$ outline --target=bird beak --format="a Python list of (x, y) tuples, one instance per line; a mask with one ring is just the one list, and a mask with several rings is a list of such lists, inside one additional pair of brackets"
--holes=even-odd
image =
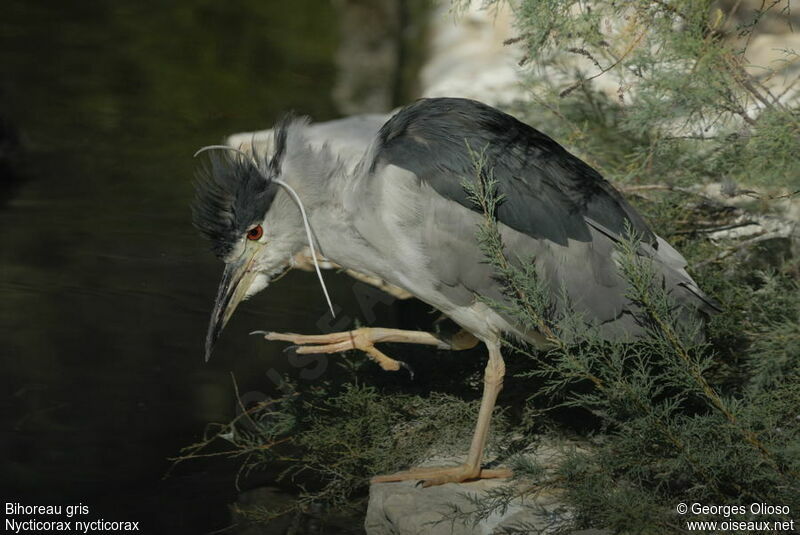
[(226, 264), (218, 290), (206, 338), (205, 353), (205, 361), (209, 360), (215, 344), (220, 334), (239, 303), (242, 301), (258, 272), (249, 270), (256, 255), (252, 255), (248, 258)]

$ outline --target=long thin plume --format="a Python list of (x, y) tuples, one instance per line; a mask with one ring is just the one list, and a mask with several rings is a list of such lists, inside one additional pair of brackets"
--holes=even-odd
[(318, 262), (314, 245), (313, 235), (310, 226), (303, 204), (295, 190), (291, 186), (279, 179), (272, 179), (275, 183), (283, 187), (293, 198), (300, 210), (303, 219), (309, 245), (311, 250), (312, 260), (328, 305), (333, 317), (336, 317), (326, 286), (324, 282)]
[(241, 150), (236, 148), (224, 145), (211, 145), (202, 147), (195, 152), (193, 156), (195, 158), (202, 153), (211, 150), (226, 150), (230, 151), (235, 152), (242, 156), (253, 164), (256, 169), (260, 169), (259, 168), (256, 161), (252, 156)]

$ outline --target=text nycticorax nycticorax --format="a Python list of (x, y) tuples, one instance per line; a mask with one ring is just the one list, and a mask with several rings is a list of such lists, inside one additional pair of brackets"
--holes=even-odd
[(512, 335), (542, 345), (542, 334), (524, 328), (507, 315), (486, 305), (487, 300), (507, 300), (475, 237), (482, 214), (464, 189), (464, 179), (475, 179), (475, 151), (483, 151), (483, 165), (493, 174), (501, 200), (495, 215), (510, 260), (531, 259), (557, 304), (563, 299), (601, 335), (611, 340), (640, 335), (644, 329), (634, 318), (635, 306), (626, 296), (627, 284), (618, 271), (615, 249), (631, 228), (642, 239), (639, 254), (648, 256), (674, 300), (690, 311), (710, 312), (714, 306), (685, 271), (685, 259), (647, 226), (643, 219), (600, 174), (539, 131), (487, 105), (464, 99), (422, 99), (395, 114), (370, 136), (357, 163), (338, 158), (329, 147), (312, 142), (307, 121), (288, 118), (275, 127), (273, 148), (268, 155), (252, 156), (237, 150), (215, 152), (198, 189), (194, 210), (195, 224), (211, 239), (214, 252), (226, 263), (206, 341), (206, 357), (239, 302), (265, 288), (270, 280), (288, 268), (317, 261), (343, 268), (353, 275), (401, 295), (413, 295), (457, 322), (467, 333), (445, 340), (426, 332), (373, 328), (323, 335), (265, 333), (266, 339), (292, 341), (301, 353), (331, 353), (360, 348), (386, 370), (398, 370), (401, 364), (374, 347), (378, 342), (406, 342), (459, 350), (483, 341), (489, 353), (478, 420), (466, 463), (456, 467), (415, 469), (374, 479), (378, 481), (424, 480), (426, 485), (509, 474), (503, 470), (481, 470), (481, 460), (496, 399), (502, 385), (505, 367), (500, 349), (502, 335)]

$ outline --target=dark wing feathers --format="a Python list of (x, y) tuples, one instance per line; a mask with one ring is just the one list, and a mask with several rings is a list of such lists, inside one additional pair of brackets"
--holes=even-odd
[(381, 129), (378, 136), (379, 146), (371, 167), (390, 164), (412, 171), (441, 195), (473, 210), (477, 209), (468, 197), (462, 185), (463, 179), (475, 179), (475, 162), (470, 150), (477, 152), (485, 150), (486, 171), (491, 171), (498, 182), (498, 192), (505, 196), (497, 211), (498, 219), (510, 227), (536, 238), (544, 238), (563, 245), (570, 239), (586, 242), (592, 239), (585, 218), (593, 220), (619, 236), (625, 235), (626, 221), (646, 243), (656, 246), (655, 236), (641, 217), (599, 173), (568, 152), (546, 135), (500, 111), (472, 100), (451, 98), (419, 100), (392, 117)]
[[(653, 233), (642, 218), (600, 174), (542, 133), (491, 107), (466, 99), (431, 99), (419, 101), (396, 114), (380, 130), (370, 166), (373, 171), (389, 164), (407, 169), (442, 196), (472, 210), (479, 211), (464, 190), (463, 180), (475, 180), (476, 170), (473, 152), (483, 152), (485, 167), (497, 181), (498, 192), (504, 196), (497, 209), (497, 220), (521, 233), (510, 238), (506, 245), (508, 251), (538, 251), (537, 261), (552, 292), (566, 291), (568, 303), (555, 296), (556, 307), (572, 306), (575, 312), (597, 326), (601, 335), (611, 340), (644, 332), (633, 313), (637, 306), (626, 297), (626, 282), (621, 278), (613, 258), (616, 244), (631, 229), (642, 242), (640, 252), (656, 260), (676, 303), (689, 306), (685, 312), (690, 319), (695, 308), (712, 314), (714, 306), (684, 270), (685, 261), (681, 255)], [(472, 292), (496, 299), (502, 299), (500, 288), (492, 284), (489, 265), (464, 255), (479, 254), (476, 249), (462, 248), (457, 251), (464, 261), (455, 263), (446, 271), (438, 265), (442, 283), (452, 288), (450, 297), (464, 303), (470, 302)], [(458, 221), (446, 218), (446, 212), (428, 232), (458, 233)], [(450, 240), (440, 239), (438, 243), (449, 244)]]

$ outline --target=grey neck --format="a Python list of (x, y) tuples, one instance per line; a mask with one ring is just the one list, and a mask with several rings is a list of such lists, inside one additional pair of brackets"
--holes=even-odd
[(319, 243), (322, 255), (341, 266), (358, 272), (383, 278), (388, 270), (383, 253), (363, 235), (359, 228), (367, 219), (373, 227), (382, 223), (376, 211), (379, 207), (367, 205), (359, 201), (359, 190), (356, 186), (360, 181), (358, 175), (342, 174), (333, 178), (326, 186), (327, 201), (316, 205), (310, 218), (312, 226)]
[(300, 149), (296, 151), (289, 150), (286, 155), (286, 163), (281, 178), (295, 189), (304, 205), (320, 254), (326, 258), (345, 268), (380, 277), (387, 269), (383, 256), (362, 234), (358, 228), (365, 218), (369, 219), (371, 225), (381, 225), (380, 219), (377, 215), (377, 207), (364, 204), (364, 193), (368, 187), (367, 175), (362, 171), (363, 166), (358, 166), (351, 172), (335, 158), (326, 148), (314, 149), (303, 143), (289, 145)]

